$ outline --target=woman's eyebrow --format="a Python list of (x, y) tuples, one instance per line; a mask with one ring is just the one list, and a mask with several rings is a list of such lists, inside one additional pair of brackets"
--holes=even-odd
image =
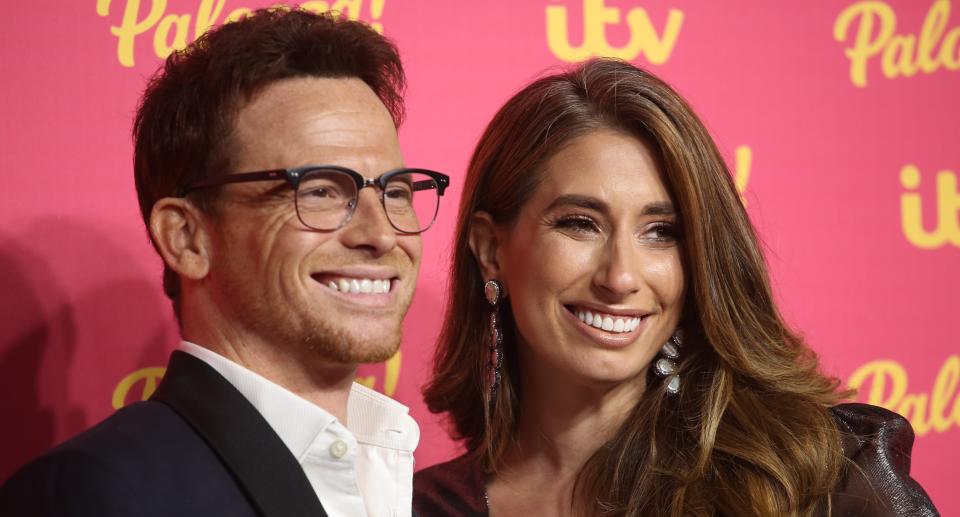
[(592, 210), (604, 213), (608, 211), (608, 205), (603, 201), (593, 197), (576, 194), (563, 195), (555, 199), (546, 209), (551, 210), (555, 208), (568, 205)]
[[(549, 210), (564, 206), (573, 206), (592, 210), (603, 213), (609, 212), (609, 207), (607, 203), (599, 199), (589, 196), (577, 194), (568, 194), (557, 198), (546, 208)], [(673, 205), (670, 201), (651, 202), (644, 206), (640, 215), (649, 216), (675, 216), (676, 212)]]
[(676, 213), (672, 203), (668, 201), (664, 201), (662, 202), (655, 202), (647, 204), (642, 211), (642, 215), (674, 216)]

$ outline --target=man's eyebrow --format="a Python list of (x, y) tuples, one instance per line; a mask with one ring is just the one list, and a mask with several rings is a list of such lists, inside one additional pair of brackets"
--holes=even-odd
[[(258, 200), (258, 202), (270, 202), (273, 200), (278, 200), (289, 199), (289, 196), (295, 191), (287, 181), (283, 181), (275, 184), (265, 185), (258, 191), (250, 192), (251, 199)], [(255, 183), (253, 184), (257, 185), (260, 183)]]
[[(576, 194), (570, 194), (561, 196), (555, 199), (546, 209), (549, 210), (564, 206), (573, 206), (592, 210), (603, 213), (607, 213), (609, 209), (607, 203), (594, 197)], [(644, 206), (641, 212), (642, 216), (675, 216), (676, 212), (673, 205), (670, 201), (659, 201), (650, 203)]]
[(285, 195), (289, 192), (292, 192), (293, 190), (292, 186), (286, 181), (284, 181), (266, 189), (258, 195), (265, 197), (270, 197), (280, 195)]

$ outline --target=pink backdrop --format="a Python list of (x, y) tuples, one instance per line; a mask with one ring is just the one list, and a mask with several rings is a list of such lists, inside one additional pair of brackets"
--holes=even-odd
[[(415, 302), (406, 322), (403, 354), (385, 365), (365, 366), (360, 379), (410, 405), (423, 430), (417, 467), (432, 465), (457, 453), (438, 419), (426, 411), (419, 397), (442, 310), (455, 209), (471, 147), (498, 106), (542, 70), (591, 54), (615, 55), (647, 67), (674, 84), (698, 110), (728, 158), (765, 245), (782, 311), (822, 355), (826, 368), (861, 389), (860, 399), (889, 407), (909, 417), (917, 431), (913, 471), (946, 516), (960, 514), (960, 497), (954, 488), (960, 475), (960, 355), (957, 338), (960, 237), (960, 149), (957, 125), (960, 115), (960, 2), (924, 0), (797, 2), (682, 0), (545, 0), (472, 2), (377, 0), (339, 0), (332, 6), (377, 25), (399, 45), (409, 73), (408, 123), (400, 130), (408, 164), (449, 172), (453, 186), (441, 209), (439, 225), (425, 235), (425, 258)], [(7, 9), (0, 23), (0, 169), (0, 413), (3, 421), (0, 481), (25, 461), (151, 391), (178, 336), (160, 285), (160, 266), (139, 219), (132, 180), (130, 126), (138, 95), (164, 55), (234, 13), (267, 4), (253, 0), (38, 0)], [(308, 2), (310, 8), (328, 9), (328, 2)]]

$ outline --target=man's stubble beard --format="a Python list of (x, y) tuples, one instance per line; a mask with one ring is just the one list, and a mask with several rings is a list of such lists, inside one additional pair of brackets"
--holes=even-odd
[(398, 350), (402, 341), (402, 318), (397, 323), (395, 329), (382, 339), (357, 337), (340, 328), (331, 328), (320, 322), (314, 322), (302, 333), (300, 342), (302, 346), (313, 354), (327, 361), (339, 364), (377, 363), (390, 359)]
[(331, 325), (328, 320), (335, 318), (318, 313), (310, 314), (298, 311), (287, 312), (283, 318), (278, 318), (276, 310), (271, 310), (271, 306), (283, 306), (282, 302), (272, 303), (263, 299), (253, 300), (235, 292), (235, 312), (255, 334), (263, 337), (268, 344), (280, 348), (285, 348), (295, 355), (307, 350), (306, 358), (315, 358), (327, 363), (347, 365), (382, 362), (391, 358), (398, 350), (402, 341), (402, 323), (412, 300), (412, 292), (400, 303), (399, 318), (395, 313), (384, 317), (396, 320), (389, 331), (376, 336), (367, 336), (351, 330), (346, 326)]
[[(402, 322), (410, 307), (414, 290), (410, 287), (397, 302), (397, 311), (383, 316), (392, 320), (389, 324), (389, 331), (373, 336), (368, 335), (362, 327), (351, 329), (348, 320), (339, 325), (330, 323), (338, 317), (321, 310), (313, 311), (303, 305), (291, 304), (282, 290), (271, 290), (258, 297), (240, 282), (226, 282), (222, 293), (224, 302), (232, 306), (232, 313), (244, 327), (264, 340), (266, 344), (299, 356), (301, 352), (308, 351), (302, 357), (307, 360), (315, 359), (328, 363), (346, 365), (381, 362), (390, 359), (398, 350), (402, 341)], [(409, 261), (396, 255), (380, 260), (384, 264), (394, 265), (398, 270), (412, 270), (412, 276), (416, 276), (418, 267), (409, 267)], [(336, 258), (327, 258), (332, 263), (337, 263)]]
[(329, 325), (327, 321), (316, 317), (304, 317), (302, 321), (306, 324), (299, 341), (290, 341), (299, 343), (318, 357), (337, 364), (359, 364), (383, 362), (394, 356), (402, 343), (402, 324), (414, 296), (411, 290), (399, 302), (398, 315), (386, 316), (392, 319), (396, 318), (389, 331), (379, 336), (358, 335), (347, 328)]

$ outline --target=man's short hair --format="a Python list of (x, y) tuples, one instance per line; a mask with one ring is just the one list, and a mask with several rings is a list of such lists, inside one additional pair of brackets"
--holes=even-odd
[[(150, 216), (154, 203), (161, 198), (180, 195), (187, 186), (203, 178), (230, 172), (233, 151), (230, 136), (237, 114), (257, 93), (278, 80), (297, 77), (358, 78), (365, 82), (386, 106), (398, 127), (404, 115), (403, 97), (405, 77), (397, 49), (391, 42), (362, 22), (346, 20), (332, 14), (316, 14), (300, 9), (274, 8), (260, 10), (238, 21), (225, 24), (206, 33), (185, 49), (172, 54), (149, 82), (138, 109), (133, 129), (135, 182), (142, 216), (149, 232)], [(164, 291), (173, 302), (174, 310), (179, 319), (180, 280), (176, 272), (165, 266), (163, 279)], [(204, 212), (214, 213), (216, 189), (203, 189), (189, 195)]]

